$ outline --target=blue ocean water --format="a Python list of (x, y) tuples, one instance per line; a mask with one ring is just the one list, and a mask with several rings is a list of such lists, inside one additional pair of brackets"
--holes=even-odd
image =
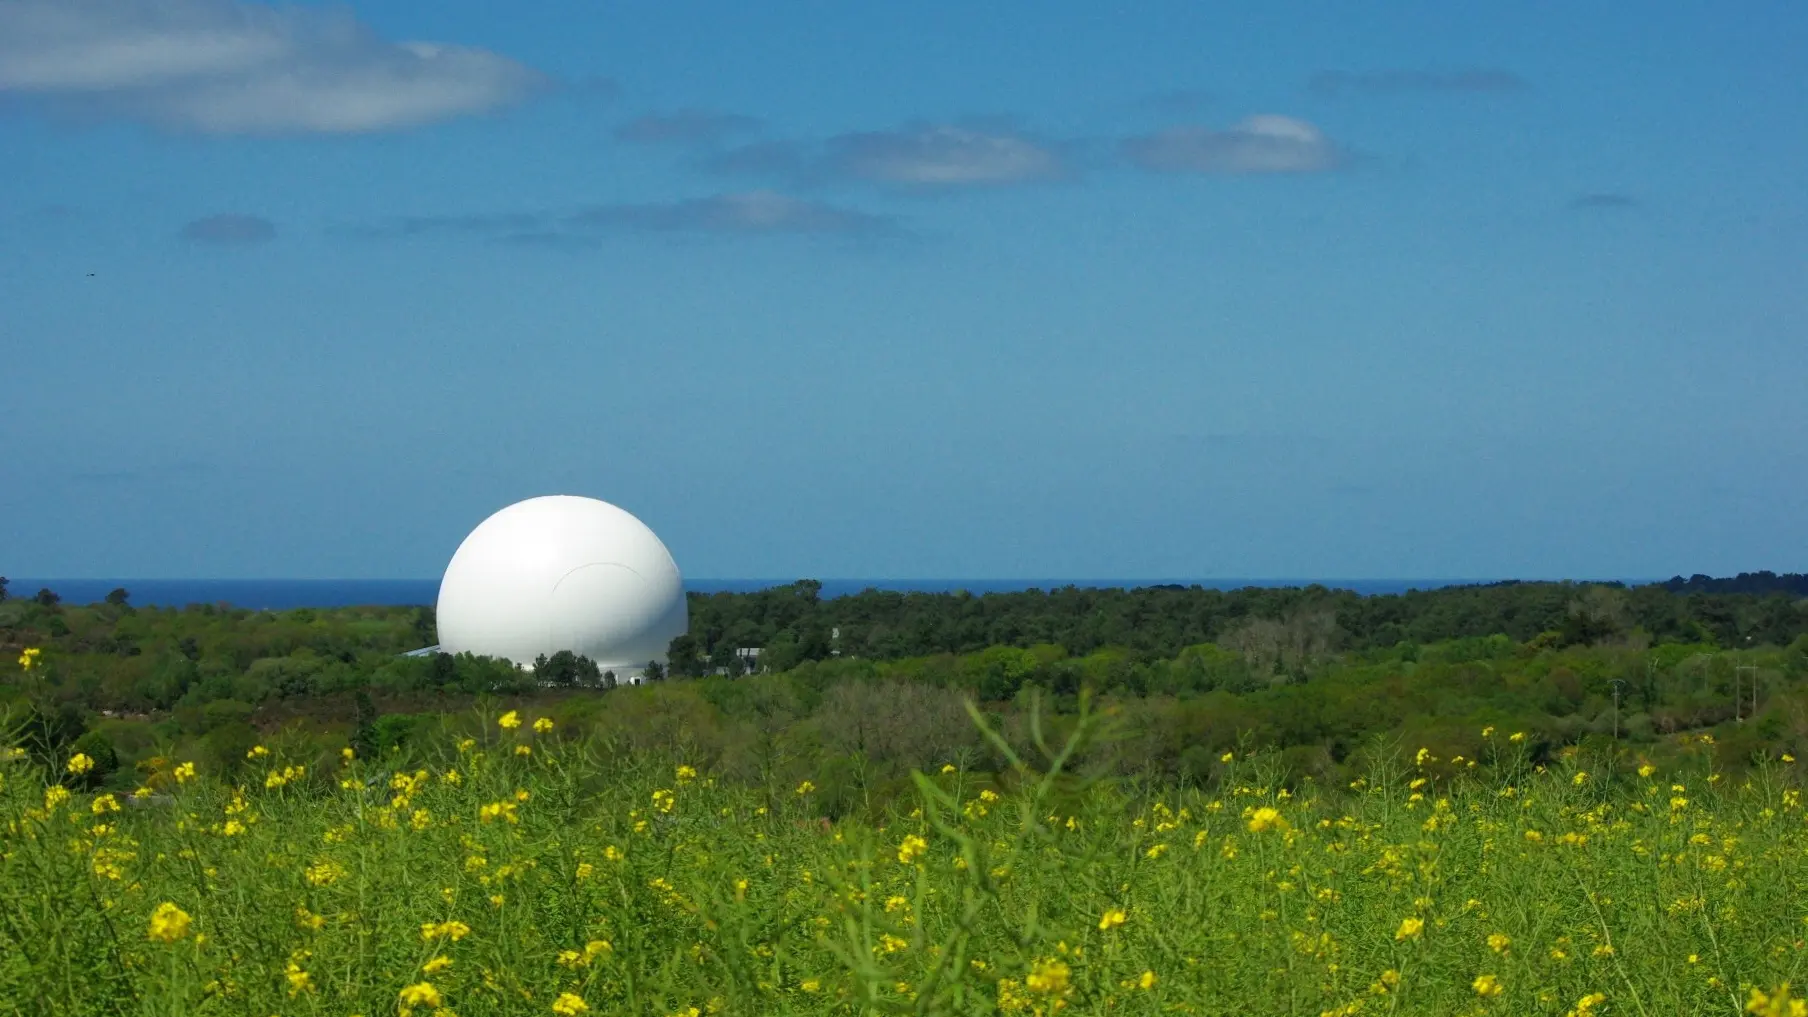
[[(177, 607), (203, 603), (225, 603), (242, 608), (280, 610), (307, 607), (432, 604), (437, 600), (438, 579), (66, 579), (14, 578), (9, 583), (10, 596), (27, 597), (46, 587), (74, 605), (101, 601), (114, 588), (128, 589), (132, 605)], [(905, 592), (950, 592), (962, 589), (974, 594), (1059, 589), (1070, 585), (1083, 588), (1130, 588), (1172, 584), (1227, 590), (1249, 587), (1293, 587), (1315, 583), (1364, 595), (1386, 594), (1490, 581), (1483, 579), (1378, 579), (1340, 580), (1233, 578), (1195, 579), (871, 579), (822, 579), (822, 597), (831, 598), (858, 593), (869, 588)], [(696, 592), (750, 592), (790, 583), (782, 579), (686, 579), (686, 589)]]

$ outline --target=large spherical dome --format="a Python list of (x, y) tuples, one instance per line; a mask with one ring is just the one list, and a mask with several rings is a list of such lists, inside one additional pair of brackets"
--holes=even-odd
[(539, 656), (569, 650), (618, 673), (636, 674), (650, 661), (665, 662), (669, 641), (688, 630), (687, 610), (680, 574), (668, 550), (649, 528), (627, 511), (600, 500), (570, 496), (545, 496), (513, 504), (488, 517), (461, 543), (443, 575), (436, 608), (441, 651), (449, 653), (469, 652), (530, 665)]

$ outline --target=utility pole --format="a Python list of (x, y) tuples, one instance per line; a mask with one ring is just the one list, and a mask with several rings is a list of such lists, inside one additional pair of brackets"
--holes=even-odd
[(1742, 665), (1735, 668), (1735, 683), (1736, 719), (1739, 714), (1739, 703), (1740, 693), (1745, 684), (1741, 679), (1746, 673), (1750, 675), (1751, 704), (1750, 715), (1755, 718), (1758, 707), (1758, 688), (1757, 667), (1750, 665)]

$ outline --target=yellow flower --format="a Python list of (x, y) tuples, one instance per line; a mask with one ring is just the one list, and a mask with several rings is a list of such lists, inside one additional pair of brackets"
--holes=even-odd
[(554, 722), (550, 718), (542, 717), (535, 720), (532, 726), (535, 732), (543, 734), (551, 731), (554, 726)]
[(1422, 766), (1429, 761), (1435, 761), (1435, 758), (1427, 747), (1421, 747), (1415, 755), (1415, 765)]
[(1602, 993), (1596, 992), (1585, 995), (1578, 1000), (1574, 1009), (1570, 1011), (1567, 1017), (1584, 1017), (1595, 1007), (1606, 1001), (1606, 996)]
[(504, 730), (512, 731), (520, 727), (521, 721), (518, 712), (514, 710), (510, 710), (499, 717), (497, 723)]
[(945, 775), (957, 773), (957, 768), (952, 764), (944, 764), (940, 772)]
[(1066, 993), (1070, 985), (1071, 970), (1065, 962), (1054, 958), (1045, 958), (1035, 963), (1025, 979), (1025, 986), (1033, 992), (1046, 995), (1060, 995)]
[(196, 767), (194, 762), (186, 761), (176, 766), (171, 773), (173, 777), (179, 785), (196, 778)]
[(1745, 1011), (1757, 1017), (1803, 1017), (1808, 1014), (1808, 1001), (1791, 997), (1789, 982), (1785, 982), (1771, 994), (1753, 986)]
[(552, 1011), (562, 1017), (576, 1017), (589, 1011), (589, 1007), (581, 997), (569, 992), (562, 992), (551, 1005)]
[(1145, 970), (1137, 981), (1138, 987), (1143, 990), (1150, 990), (1154, 988), (1157, 983), (1157, 978), (1155, 974), (1152, 970)]
[(1497, 953), (1504, 953), (1511, 943), (1510, 937), (1503, 933), (1496, 932), (1489, 935), (1486, 940), (1490, 949)]
[(91, 771), (95, 765), (93, 759), (83, 753), (78, 752), (67, 761), (66, 768), (70, 774), (81, 775)]
[(1484, 738), (1492, 737), (1495, 732), (1495, 727), (1492, 725), (1487, 725), (1481, 731), (1481, 736)]
[(1485, 998), (1499, 996), (1504, 989), (1497, 976), (1491, 973), (1478, 975), (1472, 983), (1472, 988), (1476, 994)]
[(444, 1003), (440, 993), (431, 983), (423, 981), (403, 988), (399, 994), (400, 1004), (404, 1007), (413, 1007), (417, 1006), (438, 1008)]
[(688, 765), (678, 765), (675, 770), (675, 780), (681, 784), (694, 780), (697, 776), (697, 771), (692, 767)]
[(167, 901), (160, 904), (153, 912), (149, 921), (148, 937), (153, 940), (165, 943), (173, 943), (186, 938), (190, 930), (191, 918), (187, 913), (173, 903)]
[(341, 758), (343, 763), (348, 764), (354, 761), (356, 757), (355, 750), (348, 746), (342, 748), (340, 751)]
[(1515, 743), (1519, 743), (1524, 741), (1526, 736), (1522, 730), (1517, 732), (1513, 732), (1509, 737), (1509, 741)]
[(246, 754), (246, 759), (255, 759), (262, 758), (268, 755), (268, 749), (264, 746), (260, 744), (252, 747)]
[(898, 861), (902, 864), (911, 864), (926, 851), (928, 845), (926, 839), (919, 835), (911, 834), (903, 838), (897, 851)]
[(1424, 926), (1423, 919), (1416, 917), (1409, 917), (1403, 920), (1394, 937), (1397, 942), (1420, 936)]
[(815, 993), (820, 991), (821, 983), (819, 979), (813, 977), (804, 979), (799, 986), (801, 990), (807, 993)]
[(38, 659), (42, 653), (41, 648), (24, 648), (19, 656), (18, 662), (22, 670), (29, 671), (38, 665)]
[(1145, 851), (1145, 856), (1151, 860), (1160, 858), (1165, 853), (1168, 848), (1168, 844), (1164, 842), (1158, 842)]
[(1289, 825), (1279, 811), (1272, 807), (1263, 807), (1254, 810), (1248, 822), (1248, 830), (1253, 833), (1259, 833), (1272, 829), (1284, 832), (1288, 829)]
[(576, 865), (575, 875), (577, 879), (582, 880), (589, 878), (594, 873), (594, 867), (592, 863), (587, 862), (583, 862)]
[(811, 781), (806, 779), (799, 784), (796, 790), (796, 794), (800, 795), (806, 795), (816, 790), (816, 786)]
[(531, 747), (525, 744), (519, 744), (514, 747), (514, 753), (518, 756), (530, 756), (532, 751)]
[(343, 866), (330, 859), (324, 859), (306, 867), (304, 871), (304, 877), (310, 885), (323, 887), (331, 885), (347, 874)]
[(1220, 757), (1220, 763), (1231, 763), (1234, 759), (1234, 752), (1230, 751), (1225, 751)]
[(470, 927), (464, 923), (456, 920), (450, 920), (440, 923), (423, 923), (421, 927), (421, 934), (424, 941), (445, 937), (457, 941), (462, 939), (470, 933)]
[(1649, 763), (1644, 763), (1638, 769), (1638, 775), (1642, 778), (1650, 778), (1655, 772), (1655, 767)]
[(430, 975), (450, 967), (454, 964), (451, 958), (441, 955), (434, 957), (421, 966), (422, 973)]
[(1113, 908), (1105, 911), (1099, 920), (1098, 927), (1101, 931), (1107, 931), (1123, 925), (1127, 920), (1127, 914), (1123, 909)]
[(592, 940), (586, 943), (583, 953), (586, 960), (592, 960), (601, 955), (613, 952), (612, 944), (606, 940)]
[(93, 815), (102, 815), (107, 813), (120, 811), (120, 806), (114, 794), (101, 794), (93, 800), (90, 807)]
[(1577, 786), (1581, 786), (1589, 780), (1589, 774), (1585, 771), (1579, 771), (1572, 776), (1572, 783)]
[(1796, 762), (1796, 757), (1792, 754), (1786, 752), (1781, 755), (1781, 761), (1787, 764), (1792, 764)]

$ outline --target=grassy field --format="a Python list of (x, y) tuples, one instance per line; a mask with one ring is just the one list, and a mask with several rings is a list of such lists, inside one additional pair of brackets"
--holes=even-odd
[(1000, 1013), (1247, 1014), (1802, 1014), (1784, 983), (1802, 980), (1808, 912), (1808, 832), (1790, 758), (1773, 760), (1735, 783), (1715, 776), (1707, 750), (1660, 771), (1630, 757), (1526, 767), (1511, 732), (1487, 732), (1481, 761), (1411, 755), (1344, 788), (1281, 787), (1262, 758), (1227, 757), (1216, 787), (1175, 793), (1070, 775), (1059, 744), (997, 776), (948, 768), (919, 778), (919, 807), (872, 820), (821, 821), (810, 786), (731, 786), (676, 759), (627, 761), (522, 712), (482, 718), (434, 759), (289, 759), (278, 744), (251, 750), (260, 779), (233, 787), (180, 760), (158, 760), (135, 796), (70, 792), (17, 754), (0, 769), (0, 1012), (11, 1014), (451, 1015)]

